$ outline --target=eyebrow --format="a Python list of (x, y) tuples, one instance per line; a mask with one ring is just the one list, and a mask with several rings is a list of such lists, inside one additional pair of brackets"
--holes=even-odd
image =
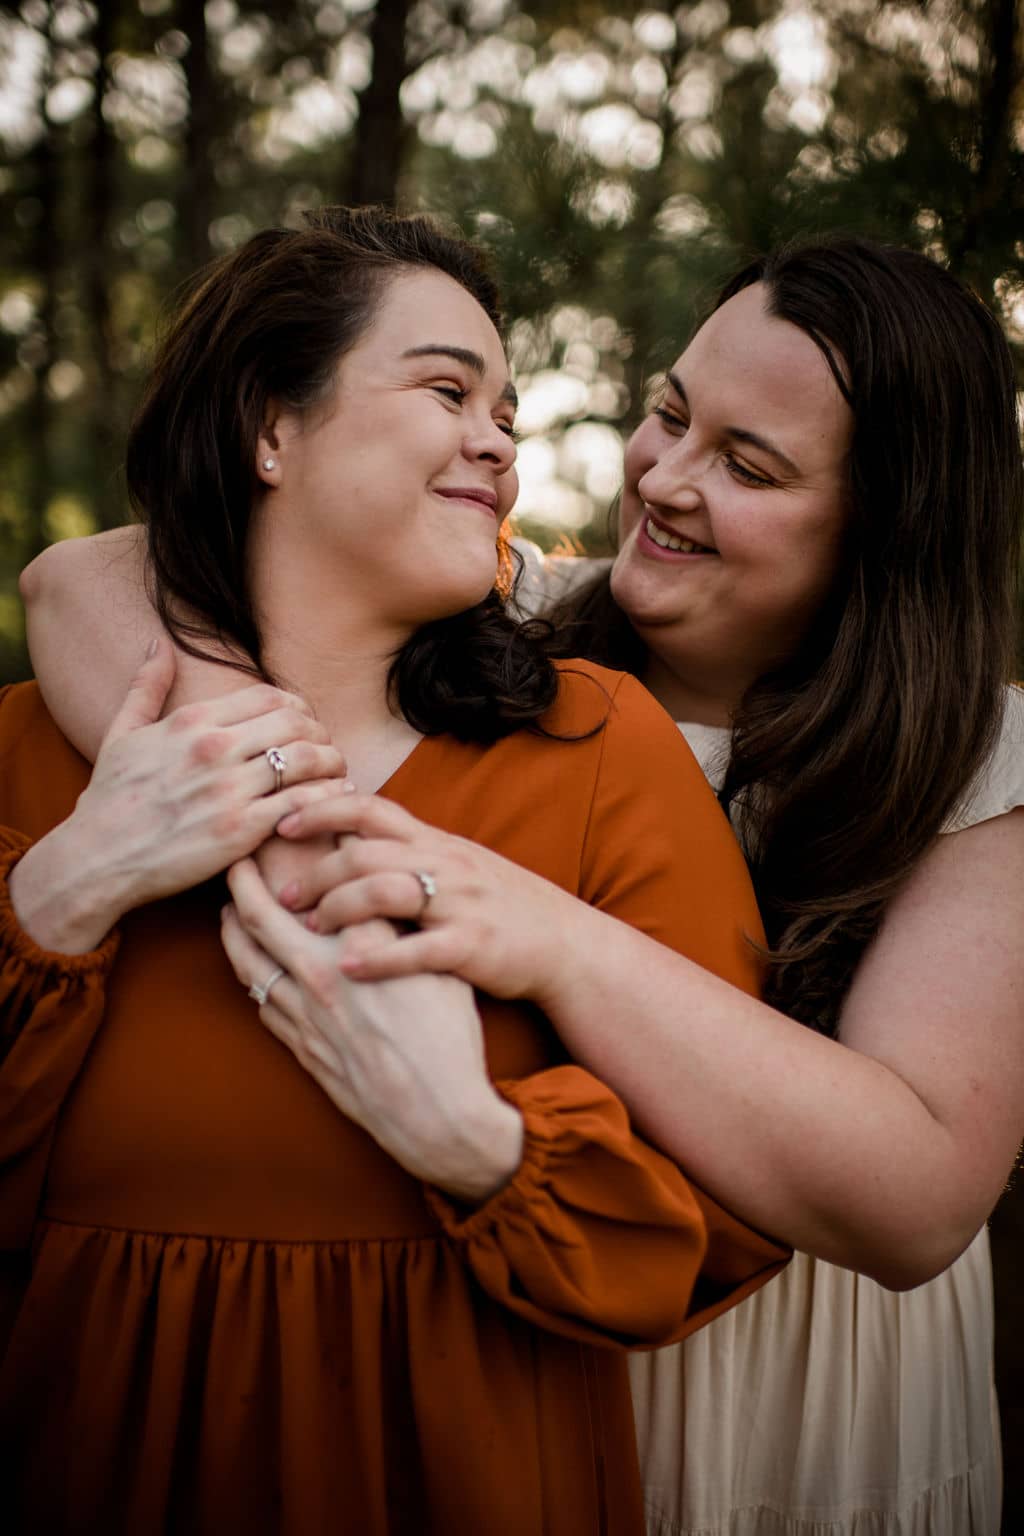
[[(801, 473), (798, 467), (785, 453), (769, 440), (749, 430), (734, 426), (726, 426), (725, 431), (728, 436), (738, 442), (758, 448), (775, 458), (787, 473), (794, 478), (799, 478)], [(678, 376), (670, 371), (667, 375), (668, 381), (684, 403), (688, 404), (686, 392)]]
[[(438, 343), (428, 343), (408, 349), (402, 354), (402, 358), (410, 358), (430, 356), (443, 356), (452, 358), (470, 368), (481, 380), (487, 371), (484, 359), (480, 354), (468, 349), (457, 346)], [(518, 394), (510, 381), (501, 393), (500, 399), (511, 403), (514, 407), (518, 407)]]

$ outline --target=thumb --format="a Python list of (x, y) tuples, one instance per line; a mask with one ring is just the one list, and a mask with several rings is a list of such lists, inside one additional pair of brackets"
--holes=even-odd
[(174, 680), (176, 668), (174, 647), (166, 634), (162, 633), (152, 639), (143, 662), (131, 680), (127, 694), (105, 737), (105, 744), (158, 720)]

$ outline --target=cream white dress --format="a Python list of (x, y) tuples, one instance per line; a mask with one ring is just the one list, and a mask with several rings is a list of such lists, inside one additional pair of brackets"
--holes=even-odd
[[(798, 1252), (779, 1278), (679, 1346), (630, 1358), (649, 1536), (999, 1536), (1001, 1468), (993, 1372), (993, 1300), (988, 1234), (983, 1229), (963, 1255), (939, 1277), (909, 1293), (890, 1292), (870, 1280)], [(1024, 691), (1010, 689), (1001, 737), (986, 769), (943, 831), (949, 833), (1024, 805)], [(596, 568), (596, 561), (544, 561), (532, 547), (519, 546), (528, 564), (518, 602), (531, 612)], [(728, 731), (682, 723), (681, 729), (712, 782), (719, 783), (728, 753)]]

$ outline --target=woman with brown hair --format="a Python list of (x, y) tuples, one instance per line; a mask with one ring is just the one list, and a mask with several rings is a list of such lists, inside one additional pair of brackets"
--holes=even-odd
[[(205, 274), (167, 333), (128, 445), (128, 483), (148, 526), (159, 609), (185, 647), (230, 658), (209, 697), (157, 719), (175, 674), (172, 646), (157, 638), (89, 773), (30, 684), (0, 693), (0, 1010), (0, 1206), (3, 1212), (0, 1437), (6, 1531), (66, 1536), (363, 1533), (638, 1533), (643, 1520), (623, 1349), (676, 1338), (775, 1271), (785, 1252), (730, 1219), (633, 1133), (620, 1101), (568, 1058), (542, 1013), (505, 985), (477, 1005), (465, 983), (434, 976), (361, 989), (339, 971), (344, 942), (311, 932), (271, 897), (252, 854), (282, 816), (339, 782), (341, 736), (352, 780), (454, 834), (473, 837), (755, 991), (758, 967), (742, 936), (760, 929), (743, 862), (690, 754), (636, 681), (588, 664), (553, 664), (536, 634), (507, 616), (495, 584), (502, 525), (515, 496), (513, 401), (494, 290), (475, 252), (423, 220), (327, 209), (300, 231), (265, 231)], [(647, 757), (665, 762), (663, 791), (650, 793)], [(307, 704), (262, 682), (288, 679)], [(695, 900), (677, 907), (673, 893), (690, 880)], [(417, 880), (425, 909), (434, 887), (425, 871)], [(215, 875), (230, 864), (231, 906)]]
[[(533, 606), (558, 598), (569, 647), (635, 673), (680, 723), (731, 813), (750, 861), (768, 932), (767, 1002), (758, 1002), (508, 865), (371, 797), (334, 798), (280, 824), (286, 839), (359, 832), (276, 889), (322, 933), (376, 914), (420, 918), (419, 930), (349, 957), (349, 974), (367, 977), (445, 971), (531, 995), (555, 1021), (571, 1051), (617, 1088), (646, 1132), (734, 1211), (803, 1250), (777, 1281), (677, 1349), (632, 1361), (651, 1533), (737, 1536), (996, 1536), (1000, 1468), (991, 1397), (992, 1297), (984, 1219), (1000, 1193), (1020, 1138), (1024, 1066), (1024, 809), (1024, 709), (1019, 691), (1008, 691), (1022, 496), (1013, 366), (997, 324), (978, 301), (935, 264), (913, 253), (840, 240), (788, 249), (741, 271), (670, 371), (662, 396), (627, 448), (618, 555), (609, 571), (570, 561), (527, 568)], [(74, 593), (73, 570), (89, 567), (138, 614), (140, 581), (128, 565), (105, 572), (101, 543), (52, 553), (47, 644), (53, 684), (65, 668), (57, 614), (112, 667), (110, 627)], [(416, 871), (431, 872), (438, 891), (421, 914)], [(79, 710), (75, 730), (96, 732)]]

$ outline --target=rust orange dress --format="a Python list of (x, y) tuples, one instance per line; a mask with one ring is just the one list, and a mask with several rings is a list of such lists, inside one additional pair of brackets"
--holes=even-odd
[[(89, 774), (28, 683), (0, 692), (0, 890), (0, 1250), (4, 1306), (0, 1321), (0, 1507), (9, 1536), (560, 1536), (640, 1536), (643, 1522), (623, 1347), (659, 1345), (708, 1320), (773, 1274), (786, 1255), (715, 1207), (662, 1156), (633, 1136), (622, 1103), (588, 1072), (569, 1063), (548, 1022), (533, 1007), (481, 998), (490, 1073), (526, 1119), (525, 1159), (511, 1183), (470, 1212), (412, 1178), (338, 1111), (261, 1022), (219, 947), (220, 880), (131, 913), (97, 951), (76, 958), (41, 951), (18, 926), (6, 895), (6, 873), (28, 845), (68, 815)], [(751, 989), (758, 980), (745, 934), (760, 931), (746, 871), (729, 829), (674, 725), (631, 678), (573, 663), (547, 725), (564, 734), (605, 726), (575, 743), (524, 731), (489, 748), (425, 738), (381, 791), (423, 819), (480, 841)]]

